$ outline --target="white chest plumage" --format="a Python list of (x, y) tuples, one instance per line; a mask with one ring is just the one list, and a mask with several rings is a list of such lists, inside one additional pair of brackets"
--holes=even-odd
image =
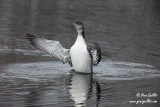
[(79, 34), (75, 43), (70, 49), (70, 53), (73, 67), (76, 72), (87, 73), (91, 73), (92, 71), (91, 58), (87, 49), (87, 48), (84, 38), (80, 35)]

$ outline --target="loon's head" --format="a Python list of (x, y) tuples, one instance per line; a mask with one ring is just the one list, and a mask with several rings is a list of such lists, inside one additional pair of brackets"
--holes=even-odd
[(76, 29), (78, 33), (82, 33), (84, 31), (84, 27), (82, 22), (78, 22), (74, 23)]

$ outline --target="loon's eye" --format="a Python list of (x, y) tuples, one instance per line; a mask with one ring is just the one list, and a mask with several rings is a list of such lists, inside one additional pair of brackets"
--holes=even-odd
[(81, 22), (76, 22), (77, 25), (83, 25), (83, 23)]

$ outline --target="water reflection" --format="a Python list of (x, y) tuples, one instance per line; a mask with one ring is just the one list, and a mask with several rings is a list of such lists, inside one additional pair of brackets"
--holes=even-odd
[(75, 73), (76, 74), (72, 74), (70, 80), (70, 84), (69, 89), (70, 97), (75, 103), (75, 107), (82, 107), (86, 105), (87, 101), (87, 100), (91, 99), (89, 100), (94, 100), (95, 105), (98, 106), (98, 102), (100, 101), (100, 95), (101, 89), (99, 84), (94, 79), (93, 81), (92, 75), (79, 74)]

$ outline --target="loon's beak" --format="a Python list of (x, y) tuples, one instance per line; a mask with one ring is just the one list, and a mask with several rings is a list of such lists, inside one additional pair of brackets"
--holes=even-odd
[(75, 22), (74, 24), (75, 28), (77, 25)]

